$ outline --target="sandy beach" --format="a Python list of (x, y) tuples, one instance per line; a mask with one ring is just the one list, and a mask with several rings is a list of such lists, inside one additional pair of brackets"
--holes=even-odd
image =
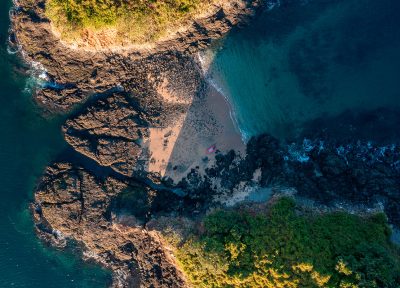
[[(167, 177), (172, 179), (176, 184), (193, 169), (198, 169), (201, 174), (206, 168), (212, 166), (214, 162), (216, 153), (220, 152), (225, 153), (233, 149), (243, 154), (245, 151), (245, 145), (231, 118), (229, 104), (221, 93), (220, 93), (211, 85), (207, 85), (207, 87), (192, 100), (187, 111), (177, 116), (173, 124), (168, 127), (160, 128), (150, 128), (148, 143), (149, 157), (148, 172), (158, 173), (162, 177)], [(179, 95), (174, 95), (174, 91), (167, 90), (164, 85), (158, 91), (167, 101), (180, 101)], [(218, 152), (208, 153), (206, 149), (214, 145)]]

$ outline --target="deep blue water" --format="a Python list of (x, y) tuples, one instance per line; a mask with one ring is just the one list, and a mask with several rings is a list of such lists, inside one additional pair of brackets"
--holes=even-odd
[(35, 183), (45, 167), (65, 146), (60, 129), (62, 121), (60, 117), (47, 119), (43, 118), (31, 100), (31, 95), (28, 91), (24, 92), (30, 80), (15, 69), (19, 66), (17, 58), (7, 53), (8, 10), (11, 4), (9, 0), (1, 0), (0, 14), (0, 151), (0, 288), (17, 287), (45, 287), (49, 288), (60, 287), (106, 287), (110, 279), (110, 275), (97, 267), (85, 264), (76, 256), (72, 253), (66, 253), (44, 246), (35, 235), (28, 206), (32, 198)]
[(234, 32), (227, 38), (223, 47), (217, 54), (211, 69), (211, 76), (223, 89), (232, 104), (239, 127), (247, 138), (262, 133), (269, 133), (282, 139), (290, 139), (307, 136), (312, 138), (314, 134), (328, 133), (335, 137), (359, 137), (366, 140), (389, 141), (400, 138), (399, 128), (400, 120), (400, 16), (400, 0), (312, 0), (308, 1), (294, 0), (280, 0), (281, 5), (269, 11), (265, 11), (248, 27)]

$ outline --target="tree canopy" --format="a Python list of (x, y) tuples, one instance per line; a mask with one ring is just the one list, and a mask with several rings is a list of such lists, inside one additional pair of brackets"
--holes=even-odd
[(377, 214), (366, 218), (339, 212), (317, 215), (305, 215), (297, 213), (295, 202), (288, 198), (282, 198), (265, 213), (252, 214), (245, 211), (216, 211), (204, 219), (204, 230), (183, 243), (177, 250), (177, 256), (183, 269), (195, 287), (343, 287), (355, 288), (384, 287), (400, 287), (399, 249), (389, 241), (390, 231), (385, 214)]

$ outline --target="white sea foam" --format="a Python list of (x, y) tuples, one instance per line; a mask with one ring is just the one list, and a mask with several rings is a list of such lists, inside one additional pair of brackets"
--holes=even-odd
[(212, 49), (206, 49), (202, 51), (200, 51), (197, 53), (197, 57), (203, 72), (203, 75), (207, 75), (209, 71), (211, 65), (216, 55), (216, 51)]
[(238, 131), (241, 136), (243, 143), (247, 143), (251, 137), (249, 133), (242, 128), (239, 124), (236, 110), (231, 102), (231, 101), (228, 95), (227, 89), (224, 88), (223, 85), (219, 84), (216, 79), (212, 78), (213, 77), (209, 74), (207, 78), (206, 78), (209, 84), (215, 89), (223, 96), (229, 107), (229, 114), (231, 119), (234, 124), (234, 126)]
[(280, 7), (281, 3), (280, 0), (270, 0), (266, 2), (266, 6), (268, 10), (271, 10), (275, 8)]
[[(28, 79), (26, 81), (25, 87), (23, 91), (30, 94), (36, 89), (39, 87), (43, 88), (44, 87), (50, 83), (50, 78), (48, 75), (47, 69), (39, 62), (33, 61), (30, 64), (30, 70), (29, 68), (28, 72), (30, 75)], [(22, 53), (23, 55), (23, 50)]]
[(48, 73), (47, 69), (39, 62), (33, 61), (31, 63), (31, 72), (32, 76), (33, 76), (44, 81), (48, 81), (49, 80)]
[(18, 45), (16, 50), (13, 50), (10, 45), (7, 45), (7, 53), (11, 55), (13, 55), (17, 53), (21, 50), (21, 47)]
[[(389, 164), (395, 169), (400, 169), (400, 146), (393, 144), (383, 146), (379, 146), (370, 141), (365, 141), (365, 142), (358, 140), (355, 145), (354, 143), (342, 144), (333, 148), (337, 155), (340, 156), (349, 166), (348, 155), (352, 155), (352, 159), (354, 157), (370, 165), (376, 164), (378, 162), (382, 162), (393, 161)], [(325, 144), (323, 141), (316, 139), (317, 140), (304, 139), (302, 143), (293, 143), (287, 146), (286, 154), (283, 157), (285, 161), (293, 161), (303, 163), (308, 162), (313, 151), (318, 151), (318, 154), (325, 149)]]
[(223, 96), (229, 107), (229, 114), (231, 119), (234, 124), (235, 129), (237, 129), (239, 134), (240, 134), (243, 142), (246, 144), (251, 137), (252, 136), (241, 127), (238, 122), (237, 114), (236, 110), (233, 106), (230, 99), (228, 90), (222, 83), (214, 73), (216, 73), (212, 69), (212, 64), (216, 56), (217, 52), (215, 49), (207, 49), (203, 51), (197, 53), (197, 58), (199, 62), (206, 80), (209, 85), (210, 85)]
[[(9, 34), (7, 46), (7, 52), (12, 55), (17, 53), (21, 51), (21, 45), (18, 43), (13, 43), (13, 41), (11, 41), (11, 36), (12, 28), (13, 27), (9, 28)], [(8, 11), (10, 21), (12, 21), (13, 16), (14, 18), (14, 13), (19, 9), (19, 5), (17, 1), (15, 0), (13, 2), (13, 6), (9, 9), (9, 13)]]
[(7, 53), (11, 55), (13, 55), (21, 51), (21, 45), (17, 43), (18, 44), (16, 44), (12, 42), (10, 37), (12, 36), (10, 36), (8, 37), (7, 46)]

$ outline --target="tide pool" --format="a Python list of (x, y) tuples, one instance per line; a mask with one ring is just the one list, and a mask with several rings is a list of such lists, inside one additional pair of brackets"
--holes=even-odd
[[(400, 21), (397, 14), (400, 10), (400, 2), (395, 0), (340, 0), (314, 1), (274, 1), (279, 4), (269, 11), (265, 10), (248, 26), (230, 34), (217, 54), (211, 66), (210, 76), (224, 91), (232, 106), (238, 126), (246, 138), (262, 133), (268, 133), (285, 140), (297, 138), (306, 134), (319, 133), (324, 129), (331, 129), (333, 134), (340, 134), (340, 129), (353, 129), (350, 125), (359, 126), (358, 133), (371, 140), (388, 137), (378, 136), (383, 131), (393, 134), (398, 120), (400, 101)], [(385, 121), (381, 119), (379, 123), (365, 123), (372, 118), (388, 117), (387, 108), (392, 118)], [(397, 138), (398, 134), (389, 136)]]

